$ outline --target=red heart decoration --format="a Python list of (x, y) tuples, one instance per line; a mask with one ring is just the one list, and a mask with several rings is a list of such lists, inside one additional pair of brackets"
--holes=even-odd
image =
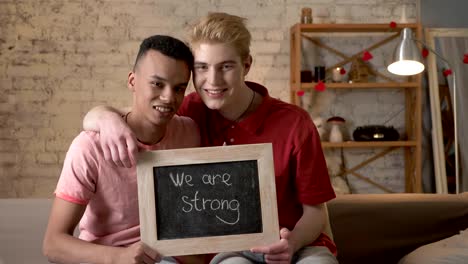
[(362, 58), (364, 61), (368, 61), (372, 59), (373, 58), (372, 54), (368, 51), (365, 51), (363, 54)]
[(443, 71), (443, 75), (446, 77), (452, 74), (452, 70), (451, 69), (447, 69)]
[(391, 21), (389, 25), (390, 25), (390, 28), (396, 28), (397, 24), (396, 22), (392, 21)]
[(346, 74), (346, 70), (343, 68), (340, 69), (340, 74), (342, 75)]
[(464, 54), (464, 57), (463, 62), (466, 64), (468, 64), (468, 54)]
[(429, 55), (429, 53), (428, 49), (424, 48), (422, 50), (422, 57), (425, 58)]
[(302, 97), (303, 96), (305, 92), (303, 90), (299, 90), (296, 92), (297, 96)]
[(315, 90), (320, 91), (324, 91), (326, 88), (325, 84), (321, 81), (319, 81), (314, 87)]

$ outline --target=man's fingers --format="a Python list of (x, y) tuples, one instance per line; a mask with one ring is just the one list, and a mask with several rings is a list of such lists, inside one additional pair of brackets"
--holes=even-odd
[(116, 166), (120, 167), (124, 167), (124, 166), (120, 159), (119, 155), (119, 151), (117, 147), (110, 149), (112, 160)]
[(282, 228), (280, 231), (280, 237), (283, 239), (289, 239), (290, 235), (291, 232), (286, 228)]
[(289, 260), (289, 254), (287, 253), (284, 253), (280, 254), (266, 254), (264, 258), (268, 261), (285, 261)]
[(251, 252), (256, 253), (262, 253), (266, 254), (269, 253), (269, 247), (265, 246), (266, 247), (255, 247), (250, 249)]
[(108, 146), (103, 144), (101, 146), (103, 153), (104, 157), (104, 161), (105, 160), (109, 162), (112, 162), (112, 157), (111, 152)]
[(288, 245), (288, 241), (285, 239), (281, 239), (279, 242), (271, 245), (258, 247), (252, 248), (251, 251), (257, 253), (272, 254), (276, 254), (284, 252), (286, 250), (287, 250)]
[(118, 152), (119, 160), (120, 160), (124, 167), (129, 168), (132, 166), (131, 161), (128, 155), (127, 148), (126, 144), (118, 144), (117, 149), (118, 147)]
[(127, 144), (129, 159), (130, 161), (132, 166), (136, 166), (136, 156), (138, 152), (138, 147), (136, 142), (136, 138), (130, 138), (132, 139), (127, 139), (126, 146)]
[(291, 262), (287, 260), (280, 260), (276, 261), (272, 260), (266, 260), (264, 261), (268, 264), (290, 264)]
[(155, 264), (156, 262), (156, 260), (152, 259), (152, 258), (145, 254), (144, 256), (143, 254), (143, 263), (148, 264)]
[(251, 251), (255, 253), (273, 254), (277, 253), (282, 252), (278, 246), (274, 245), (275, 246), (270, 246), (258, 247), (252, 248)]
[(143, 247), (143, 248), (145, 255), (146, 256), (153, 260), (153, 264), (155, 262), (160, 262), (162, 258), (160, 254), (155, 250), (150, 247), (144, 243), (142, 241)]

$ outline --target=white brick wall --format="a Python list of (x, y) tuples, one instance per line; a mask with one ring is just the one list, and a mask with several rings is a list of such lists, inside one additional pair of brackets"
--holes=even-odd
[[(108, 104), (118, 107), (129, 105), (131, 99), (126, 84), (126, 76), (133, 63), (140, 41), (151, 34), (170, 34), (183, 39), (188, 23), (209, 11), (226, 11), (246, 17), (253, 34), (253, 47), (254, 65), (248, 77), (249, 80), (256, 80), (267, 85), (273, 96), (289, 102), (289, 27), (299, 21), (300, 9), (305, 6), (313, 8), (327, 8), (333, 21), (351, 9), (350, 15), (354, 22), (375, 22), (388, 23), (392, 20), (398, 21), (403, 3), (406, 7), (410, 21), (414, 21), (416, 0), (395, 1), (377, 0), (238, 0), (198, 0), (194, 1), (154, 0), (113, 0), (91, 1), (65, 0), (1, 0), (0, 6), (0, 197), (49, 197), (53, 192), (62, 164), (64, 156), (72, 139), (79, 133), (83, 116), (93, 105)], [(372, 121), (373, 116), (371, 112), (398, 108), (401, 98), (399, 94), (384, 95), (372, 92), (358, 95), (348, 93), (337, 97), (338, 102), (352, 101), (362, 106), (351, 109), (336, 105), (329, 110), (337, 114), (352, 113), (351, 118), (355, 124)], [(403, 159), (397, 155), (392, 155), (368, 170), (373, 177), (397, 191), (402, 190), (403, 178)], [(378, 192), (361, 181), (352, 180), (352, 187), (359, 192)], [(358, 154), (348, 153), (345, 158), (350, 162), (357, 157), (370, 154), (362, 149)]]

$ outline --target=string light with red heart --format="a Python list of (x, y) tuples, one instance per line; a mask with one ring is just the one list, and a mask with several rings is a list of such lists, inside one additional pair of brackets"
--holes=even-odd
[(364, 51), (362, 56), (362, 60), (364, 61), (368, 61), (372, 59), (373, 57), (373, 55), (368, 51)]
[(423, 58), (426, 58), (429, 54), (429, 50), (427, 48), (423, 48), (422, 51), (421, 55), (422, 55)]
[(314, 87), (315, 90), (318, 91), (322, 92), (326, 90), (326, 86), (324, 82), (321, 79)]
[(448, 76), (453, 74), (452, 70), (450, 69), (445, 69), (443, 70), (443, 74), (445, 77), (449, 77)]

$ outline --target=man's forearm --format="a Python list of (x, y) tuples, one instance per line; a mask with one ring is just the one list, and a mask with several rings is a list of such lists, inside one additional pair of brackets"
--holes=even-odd
[(292, 231), (291, 237), (291, 241), (294, 246), (294, 252), (296, 252), (303, 247), (306, 246), (316, 240), (323, 231), (328, 220), (325, 213), (324, 204), (322, 204), (315, 206), (303, 205), (303, 214)]
[(112, 263), (112, 257), (116, 255), (117, 248), (95, 244), (88, 242), (66, 234), (59, 234), (45, 240), (44, 253), (50, 262), (57, 263), (104, 263), (102, 264)]
[(97, 106), (90, 110), (85, 116), (83, 120), (83, 128), (84, 130), (93, 131), (100, 131), (100, 120), (102, 120), (111, 117), (119, 117), (125, 114), (126, 113), (125, 109), (118, 109), (108, 106)]

